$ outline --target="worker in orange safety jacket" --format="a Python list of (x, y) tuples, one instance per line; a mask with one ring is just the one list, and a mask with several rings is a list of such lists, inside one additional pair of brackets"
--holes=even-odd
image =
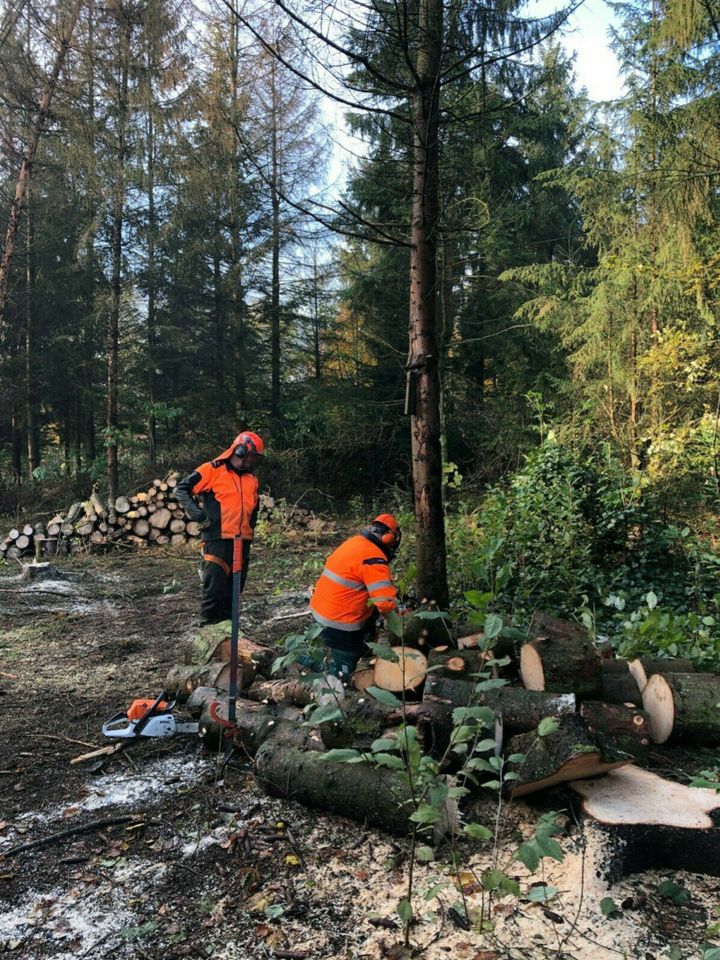
[(354, 670), (359, 658), (369, 652), (366, 642), (373, 634), (377, 617), (397, 610), (397, 588), (393, 582), (389, 565), (396, 553), (401, 541), (401, 532), (397, 519), (390, 514), (381, 514), (375, 518), (367, 529), (343, 542), (326, 560), (323, 571), (316, 584), (310, 602), (310, 610), (315, 621), (323, 627), (320, 637), (328, 649), (329, 659), (325, 669), (340, 676), (348, 676)]
[(232, 612), (232, 570), (234, 538), (239, 534), (242, 539), (242, 560), (240, 590), (244, 589), (249, 563), (250, 545), (253, 539), (258, 510), (258, 482), (253, 473), (264, 454), (264, 442), (258, 434), (245, 430), (235, 438), (230, 446), (215, 459), (200, 466), (192, 473), (178, 482), (175, 488), (176, 497), (188, 516), (200, 524), (203, 562), (202, 567), (202, 594), (200, 615), (203, 625), (230, 619)]

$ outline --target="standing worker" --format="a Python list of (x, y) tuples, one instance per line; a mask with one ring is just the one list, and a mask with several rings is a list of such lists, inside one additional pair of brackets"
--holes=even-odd
[(315, 586), (310, 603), (311, 615), (323, 628), (320, 638), (325, 644), (334, 663), (329, 665), (329, 672), (348, 678), (361, 656), (369, 652), (365, 642), (371, 638), (378, 615), (397, 611), (397, 589), (393, 582), (389, 565), (396, 553), (401, 541), (401, 532), (397, 519), (390, 514), (381, 514), (375, 518), (367, 529), (343, 542), (327, 559), (322, 573)]
[(258, 513), (258, 483), (254, 471), (264, 454), (264, 443), (260, 436), (250, 431), (239, 433), (230, 446), (214, 460), (201, 465), (191, 474), (177, 483), (175, 490), (177, 499), (189, 517), (200, 523), (203, 562), (202, 575), (201, 624), (206, 625), (230, 619), (232, 615), (232, 572), (234, 539), (239, 535), (242, 539), (240, 591), (244, 588), (248, 569), (250, 548)]

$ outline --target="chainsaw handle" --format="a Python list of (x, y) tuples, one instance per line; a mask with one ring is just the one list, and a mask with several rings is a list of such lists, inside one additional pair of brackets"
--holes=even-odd
[[(143, 715), (139, 719), (135, 725), (135, 736), (139, 735), (142, 730), (156, 711), (159, 705), (165, 698), (165, 691), (163, 690)], [(168, 708), (169, 710), (170, 705), (169, 703)]]

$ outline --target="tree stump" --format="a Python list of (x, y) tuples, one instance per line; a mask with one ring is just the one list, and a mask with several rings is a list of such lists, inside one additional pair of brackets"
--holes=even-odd
[(652, 869), (673, 869), (720, 876), (720, 796), (711, 790), (685, 786), (635, 766), (626, 766), (601, 779), (572, 782), (570, 787), (582, 797), (582, 812), (585, 822), (597, 835), (600, 847), (595, 864), (597, 873), (611, 884), (627, 875)]

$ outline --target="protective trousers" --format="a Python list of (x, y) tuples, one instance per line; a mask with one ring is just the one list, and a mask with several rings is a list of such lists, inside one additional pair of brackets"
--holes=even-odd
[[(208, 624), (229, 620), (232, 614), (232, 574), (233, 540), (227, 539), (219, 539), (203, 542), (201, 617), (201, 623)], [(241, 593), (244, 588), (249, 563), (250, 541), (243, 541), (242, 546), (243, 558), (240, 585)]]

